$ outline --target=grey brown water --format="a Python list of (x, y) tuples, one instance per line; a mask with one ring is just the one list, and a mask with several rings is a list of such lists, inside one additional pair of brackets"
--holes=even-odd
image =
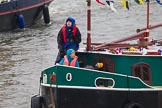
[[(74, 17), (79, 28), (82, 34), (82, 42), (86, 42), (86, 26), (87, 20), (86, 11), (87, 7), (86, 0), (55, 0), (50, 6), (51, 25), (44, 25), (43, 19), (36, 25), (29, 29), (28, 27), (25, 31), (18, 30), (2, 33), (0, 33), (0, 108), (30, 108), (30, 100), (32, 96), (38, 94), (39, 88), (39, 79), (41, 71), (49, 67), (53, 66), (57, 53), (57, 42), (56, 40), (58, 32), (64, 23), (67, 17), (70, 16)], [(131, 35), (134, 33), (137, 28), (144, 27), (146, 26), (146, 8), (140, 5), (135, 4), (132, 0), (130, 3), (130, 11), (124, 9), (118, 1), (115, 6), (119, 14), (114, 13), (107, 7), (98, 4), (94, 1), (92, 1), (92, 42), (110, 42), (113, 40)], [(150, 8), (151, 18), (151, 24), (158, 24), (161, 20), (162, 7), (158, 3), (152, 2)], [(160, 29), (151, 31), (151, 35), (152, 33), (155, 38), (161, 38), (161, 27)], [(81, 46), (81, 47), (85, 47), (82, 43)]]

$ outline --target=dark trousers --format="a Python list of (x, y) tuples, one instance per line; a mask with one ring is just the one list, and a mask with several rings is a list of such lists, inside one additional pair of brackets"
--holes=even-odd
[(64, 57), (65, 53), (65, 51), (59, 51), (56, 58), (55, 64), (60, 62), (60, 60)]

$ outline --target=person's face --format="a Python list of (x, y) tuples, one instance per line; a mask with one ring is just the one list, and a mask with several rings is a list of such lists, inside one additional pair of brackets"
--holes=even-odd
[(70, 57), (73, 58), (75, 57), (75, 52), (71, 54)]
[(72, 26), (72, 22), (71, 21), (67, 21), (67, 26), (70, 27)]

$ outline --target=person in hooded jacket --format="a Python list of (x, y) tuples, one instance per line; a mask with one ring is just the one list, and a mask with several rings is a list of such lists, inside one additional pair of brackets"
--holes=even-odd
[(60, 62), (59, 63), (59, 64), (64, 65), (76, 67), (79, 67), (79, 63), (77, 59), (79, 58), (75, 55), (75, 50), (71, 49), (68, 49), (66, 53), (66, 55), (64, 55), (64, 59), (63, 57)]
[(57, 39), (58, 47), (59, 51), (55, 62), (55, 65), (57, 62), (58, 64), (61, 59), (62, 58), (63, 58), (66, 53), (67, 50), (70, 49), (74, 49), (76, 52), (79, 48), (79, 44), (81, 41), (81, 35), (80, 31), (76, 25), (75, 23), (75, 19), (71, 17), (68, 17), (66, 21), (66, 24), (64, 25), (63, 26), (59, 32), (58, 35)]

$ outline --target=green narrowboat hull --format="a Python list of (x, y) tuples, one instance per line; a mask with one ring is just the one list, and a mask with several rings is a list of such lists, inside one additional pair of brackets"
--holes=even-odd
[[(132, 76), (121, 74), (108, 72), (89, 69), (64, 66), (59, 65), (49, 68), (42, 72), (41, 81), (41, 94), (42, 102), (44, 107), (47, 108), (50, 106), (54, 106), (56, 108), (161, 108), (162, 106), (162, 89), (158, 88), (155, 88), (143, 82), (140, 78)], [(54, 78), (56, 79), (51, 79)]]
[[(55, 108), (162, 108), (162, 87), (161, 89), (162, 84), (162, 80), (160, 77), (162, 74), (160, 67), (162, 63), (162, 55), (156, 55), (153, 56), (149, 55), (131, 55), (107, 54), (104, 52), (77, 52), (77, 56), (79, 57), (80, 68), (61, 65), (56, 65), (43, 71), (40, 78), (40, 83), (41, 91), (39, 96), (33, 97), (31, 103), (33, 108), (40, 106), (46, 108), (52, 107)], [(95, 64), (99, 62), (103, 62), (103, 68), (99, 69), (95, 69)], [(134, 74), (133, 71), (137, 72), (138, 74)], [(140, 74), (144, 77), (138, 76), (140, 72)]]

